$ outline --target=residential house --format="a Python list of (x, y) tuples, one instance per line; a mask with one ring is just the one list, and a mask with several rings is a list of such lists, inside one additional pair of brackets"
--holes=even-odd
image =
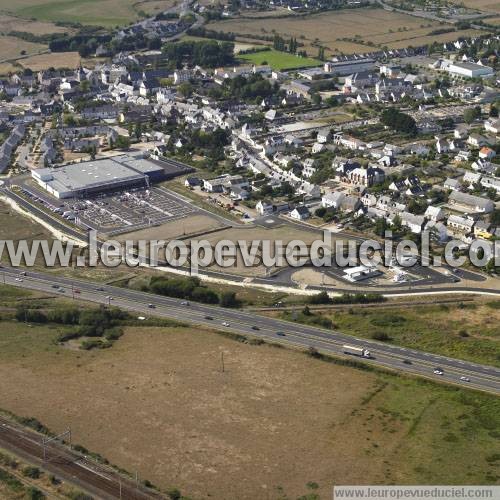
[(455, 191), (450, 194), (448, 201), (449, 205), (455, 208), (462, 208), (468, 212), (485, 213), (489, 213), (493, 211), (495, 207), (494, 202), (488, 199), (460, 192)]
[(462, 189), (462, 185), (460, 181), (456, 179), (448, 178), (447, 178), (444, 183), (443, 185), (445, 189), (448, 189), (454, 191), (461, 191)]
[(436, 222), (440, 221), (444, 219), (446, 215), (445, 211), (442, 208), (433, 206), (429, 206), (426, 211), (424, 215), (424, 217), (428, 220), (430, 220)]
[(300, 205), (290, 212), (290, 217), (294, 219), (302, 221), (307, 219), (310, 217), (310, 213), (308, 208), (304, 205)]

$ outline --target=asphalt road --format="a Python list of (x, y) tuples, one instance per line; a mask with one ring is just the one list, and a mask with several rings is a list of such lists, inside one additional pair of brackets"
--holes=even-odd
[[(0, 282), (21, 287), (59, 294), (96, 303), (111, 305), (139, 313), (143, 316), (152, 315), (193, 323), (210, 328), (263, 338), (264, 340), (305, 349), (312, 346), (322, 352), (339, 356), (346, 356), (343, 352), (343, 345), (359, 346), (369, 350), (372, 356), (362, 362), (432, 379), (437, 381), (460, 385), (497, 394), (500, 394), (500, 369), (492, 367), (365, 339), (360, 339), (335, 331), (326, 330), (258, 315), (254, 312), (232, 309), (226, 309), (192, 302), (188, 305), (183, 305), (182, 300), (101, 284), (55, 276), (30, 270), (27, 276), (20, 276), (18, 270), (4, 267), (0, 276)], [(442, 369), (442, 374), (434, 374), (436, 368)], [(63, 292), (57, 291), (55, 285), (61, 285)], [(459, 377), (467, 377), (469, 381), (462, 381)], [(352, 357), (358, 361), (362, 358)]]

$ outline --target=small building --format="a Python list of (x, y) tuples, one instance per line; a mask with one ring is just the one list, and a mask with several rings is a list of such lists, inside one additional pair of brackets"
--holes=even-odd
[(297, 206), (295, 209), (290, 212), (290, 217), (297, 220), (305, 220), (309, 218), (310, 214), (309, 210), (306, 206), (302, 205), (301, 206)]

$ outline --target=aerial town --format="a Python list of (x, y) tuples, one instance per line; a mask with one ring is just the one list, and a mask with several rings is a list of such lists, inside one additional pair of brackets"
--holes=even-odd
[[(136, 267), (78, 269), (75, 263), (46, 270), (38, 260), (16, 266), (1, 256), (0, 303), (0, 352), (0, 423), (13, 426), (11, 439), (0, 427), (0, 498), (250, 498), (316, 500), (329, 497), (336, 484), (500, 484), (498, 445), (500, 377), (500, 247), (500, 9), (494, 2), (321, 0), (144, 1), (132, 15), (113, 0), (104, 0), (102, 12), (89, 0), (78, 15), (49, 1), (0, 13), (0, 207), (2, 252), (8, 240), (58, 240), (88, 259), (90, 233), (105, 247), (107, 241), (169, 240), (217, 242), (242, 240), (305, 241), (308, 247), (325, 236), (359, 247), (363, 241), (428, 243), (435, 265), (404, 265), (391, 254), (386, 262), (374, 265), (352, 261), (320, 268), (259, 263), (248, 269), (238, 258), (229, 269), (213, 262), (193, 274), (188, 266), (155, 268), (145, 259)], [(24, 431), (12, 424), (11, 415), (22, 415), (42, 447), (20, 452), (14, 443)], [(43, 496), (9, 496), (2, 472), (18, 479), (20, 491), (37, 490)], [(343, 381), (331, 396), (345, 412), (337, 415), (316, 381), (334, 386), (334, 376)], [(98, 397), (100, 403), (91, 410), (102, 419), (116, 420), (120, 434), (84, 418)], [(342, 461), (336, 461), (327, 445), (318, 445), (317, 458), (307, 445), (323, 440), (341, 446)], [(43, 475), (19, 477), (21, 468), (9, 466), (8, 453)], [(67, 470), (48, 462), (64, 449), (75, 456)], [(282, 396), (298, 403), (293, 418), (275, 406)], [(463, 266), (450, 265), (441, 258), (453, 240), (453, 257), (463, 257)], [(331, 430), (334, 426), (360, 444), (358, 452)], [(82, 390), (82, 374), (93, 387), (80, 399), (69, 398)], [(157, 461), (152, 450), (163, 426)], [(32, 384), (27, 397), (19, 397), (19, 388)], [(416, 405), (399, 399), (413, 391)], [(293, 367), (309, 374), (299, 382)], [(70, 426), (83, 445), (74, 447)], [(104, 400), (114, 400), (114, 410), (105, 407)], [(46, 392), (50, 404), (35, 397)], [(67, 389), (56, 383), (67, 376)]]

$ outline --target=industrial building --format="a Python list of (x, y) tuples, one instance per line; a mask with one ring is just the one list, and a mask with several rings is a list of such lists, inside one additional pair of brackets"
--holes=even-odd
[(463, 76), (469, 78), (475, 78), (479, 77), (484, 78), (492, 77), (494, 73), (493, 69), (490, 67), (468, 62), (454, 62), (447, 67), (447, 71), (451, 74), (457, 76)]
[(324, 66), (325, 73), (332, 73), (341, 76), (345, 76), (360, 72), (373, 70), (375, 67), (375, 60), (370, 58), (359, 58), (361, 59), (356, 59), (341, 61), (326, 62)]
[(149, 159), (142, 156), (121, 155), (114, 157), (66, 165), (62, 167), (37, 169), (32, 171), (32, 178), (41, 186), (57, 198), (83, 198), (103, 193), (136, 187), (148, 187), (152, 181), (158, 181), (165, 178), (165, 169), (161, 162)]

